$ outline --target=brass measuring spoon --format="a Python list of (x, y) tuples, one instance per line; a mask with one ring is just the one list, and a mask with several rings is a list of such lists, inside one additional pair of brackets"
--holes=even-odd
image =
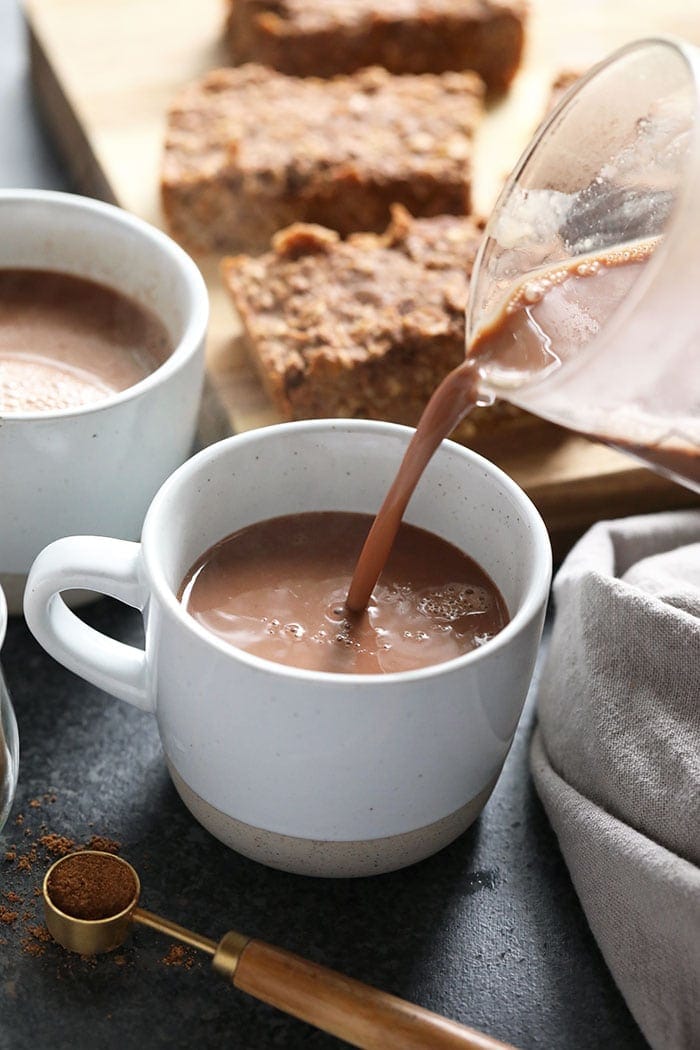
[[(46, 924), (54, 939), (63, 947), (84, 954), (100, 954), (122, 945), (133, 923), (144, 925), (212, 956), (212, 967), (231, 981), (236, 988), (365, 1050), (513, 1050), (512, 1046), (274, 946), (230, 930), (218, 943), (139, 907), (140, 881), (135, 869), (122, 858), (102, 851), (84, 851), (64, 856), (49, 868), (42, 884)], [(104, 858), (100, 863), (104, 872), (109, 864), (113, 874), (123, 877), (126, 870), (133, 883), (133, 894), (128, 904), (115, 914), (96, 919), (76, 918), (61, 910), (51, 898), (51, 880), (62, 867), (61, 876), (86, 881), (80, 871), (85, 856)]]

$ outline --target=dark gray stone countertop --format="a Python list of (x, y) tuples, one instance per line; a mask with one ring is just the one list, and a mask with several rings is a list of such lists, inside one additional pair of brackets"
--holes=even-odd
[[(20, 619), (11, 620), (2, 662), (19, 721), (21, 748), (19, 792), (0, 848), (16, 847), (17, 858), (0, 863), (3, 891), (16, 893), (22, 903), (2, 902), (19, 913), (16, 922), (0, 928), (0, 1043), (2, 1050), (165, 1048), (331, 1048), (339, 1042), (234, 991), (210, 970), (207, 958), (188, 953), (189, 966), (166, 966), (169, 941), (150, 931), (137, 928), (122, 951), (86, 961), (32, 935), (42, 919), (37, 891), (52, 855), (37, 840), (51, 832), (85, 844), (94, 834), (114, 838), (142, 876), (142, 906), (216, 939), (231, 927), (259, 937), (523, 1047), (551, 1050), (640, 1050), (645, 1044), (612, 981), (589, 930), (528, 772), (527, 754), (533, 719), (532, 695), (501, 778), (480, 820), (458, 841), (434, 857), (402, 872), (359, 880), (325, 880), (288, 875), (251, 862), (224, 847), (197, 824), (179, 800), (165, 770), (154, 718), (103, 694), (59, 666), (39, 648)], [(95, 628), (136, 645), (142, 628), (135, 612), (103, 599), (83, 613)]]
[[(122, 950), (94, 959), (80, 959), (41, 939), (40, 884), (52, 856), (37, 840), (51, 832), (85, 844), (94, 834), (114, 839), (142, 876), (142, 905), (215, 939), (233, 926), (525, 1048), (556, 1050), (641, 1050), (645, 1044), (615, 987), (590, 932), (528, 772), (527, 751), (534, 717), (531, 697), (502, 776), (480, 820), (461, 839), (431, 859), (401, 872), (363, 880), (320, 880), (289, 875), (260, 866), (231, 852), (204, 831), (180, 802), (165, 770), (154, 719), (99, 692), (56, 664), (36, 644), (21, 620), (11, 620), (2, 660), (18, 717), (21, 746), (20, 781), (15, 805), (0, 843), (0, 891), (20, 898), (0, 902), (18, 918), (0, 926), (0, 1050), (183, 1050), (336, 1047), (340, 1043), (235, 991), (210, 971), (208, 959), (187, 954), (187, 965), (166, 965), (169, 941), (147, 930), (137, 929)], [(0, 0), (0, 185), (66, 188), (63, 174), (37, 122), (28, 90), (23, 36), (16, 0)], [(95, 627), (126, 641), (139, 642), (140, 617), (114, 602), (102, 599), (84, 613)], [(15, 860), (2, 859), (15, 846)]]

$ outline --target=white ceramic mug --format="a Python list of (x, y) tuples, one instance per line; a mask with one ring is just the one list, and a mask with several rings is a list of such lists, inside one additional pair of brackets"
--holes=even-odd
[(11, 612), (19, 612), (26, 575), (36, 554), (54, 538), (81, 532), (137, 539), (151, 498), (168, 475), (192, 452), (203, 376), (204, 340), (208, 316), (208, 297), (202, 276), (192, 260), (166, 235), (122, 210), (100, 202), (68, 194), (29, 190), (0, 190), (0, 267), (54, 270), (89, 278), (110, 286), (154, 310), (167, 328), (175, 349), (158, 369), (135, 385), (93, 404), (58, 411), (0, 414), (0, 576)]
[[(406, 519), (447, 539), (476, 559), (500, 588), (512, 616), (510, 623), (486, 645), (451, 662), (408, 672), (371, 676), (332, 674), (293, 669), (237, 650), (203, 628), (181, 607), (176, 596), (183, 577), (199, 555), (225, 536), (252, 523), (282, 514), (319, 510), (376, 512), (413, 432), (407, 428), (380, 422), (322, 420), (275, 426), (243, 434), (211, 446), (188, 461), (163, 485), (146, 516), (141, 545), (102, 538), (61, 539), (43, 551), (30, 571), (25, 600), (26, 621), (41, 644), (67, 667), (114, 695), (155, 714), (170, 772), (181, 796), (196, 818), (221, 840), (246, 855), (281, 869), (316, 875), (360, 875), (395, 869), (431, 854), (454, 839), (475, 819), (491, 792), (508, 751), (527, 692), (540, 638), (551, 574), (551, 553), (545, 525), (527, 496), (497, 467), (456, 443), (443, 442), (409, 505)], [(107, 638), (74, 617), (58, 593), (71, 587), (93, 588), (143, 610), (146, 630), (145, 652)]]

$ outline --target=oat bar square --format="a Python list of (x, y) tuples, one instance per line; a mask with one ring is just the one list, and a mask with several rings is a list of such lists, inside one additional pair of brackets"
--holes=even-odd
[(336, 229), (342, 236), (358, 230), (382, 231), (388, 222), (390, 204), (400, 202), (416, 215), (466, 214), (470, 208), (472, 136), (482, 113), (483, 83), (474, 73), (446, 73), (441, 75), (395, 76), (377, 67), (329, 80), (290, 77), (255, 64), (213, 72), (186, 88), (169, 112), (162, 178), (162, 203), (172, 234), (191, 250), (221, 252), (263, 250), (274, 232), (298, 220)]
[(380, 65), (394, 73), (438, 73), (450, 70), (472, 69), (479, 73), (492, 91), (503, 91), (510, 83), (520, 63), (523, 48), (526, 7), (522, 0), (230, 0), (227, 35), (235, 62), (256, 61), (290, 74), (327, 76), (350, 72), (369, 65)]
[[(223, 279), (243, 322), (247, 346), (267, 391), (283, 418), (346, 417), (374, 418), (414, 425), (439, 381), (465, 357), (465, 309), (470, 275), (481, 234), (481, 225), (472, 218), (446, 215), (416, 220), (398, 205), (385, 235), (357, 234), (342, 242), (335, 231), (299, 223), (277, 234), (272, 250), (264, 255), (227, 258), (222, 263)], [(462, 440), (526, 414), (504, 403), (488, 409), (476, 409), (461, 428)]]

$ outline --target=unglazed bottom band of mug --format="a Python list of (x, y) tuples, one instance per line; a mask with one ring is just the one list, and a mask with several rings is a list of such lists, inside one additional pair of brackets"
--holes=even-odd
[(345, 841), (331, 841), (307, 839), (273, 832), (250, 825), (227, 815), (205, 801), (188, 786), (169, 762), (168, 767), (175, 786), (181, 798), (194, 817), (214, 836), (228, 846), (245, 856), (271, 867), (295, 874), (336, 878), (365, 876), (390, 872), (427, 858), (452, 842), (468, 828), (480, 814), (496, 783), (497, 776), (476, 796), (459, 809), (431, 824), (405, 833), (377, 839)]
[[(0, 574), (0, 586), (5, 593), (9, 616), (21, 615), (23, 611), (23, 599), (27, 578), (27, 574)], [(93, 591), (77, 590), (63, 592), (64, 600), (69, 607), (75, 609), (91, 603), (103, 596)]]

